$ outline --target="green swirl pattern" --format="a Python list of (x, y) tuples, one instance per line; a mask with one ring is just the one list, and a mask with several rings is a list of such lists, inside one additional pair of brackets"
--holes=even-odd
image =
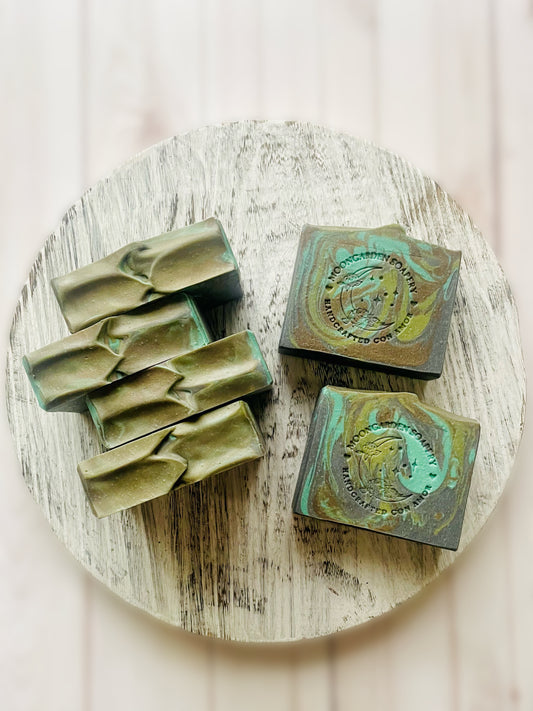
[(321, 390), (313, 416), (294, 500), (294, 511), (308, 516), (344, 523), (454, 550), (458, 547), (480, 431), (479, 423), (422, 402), (413, 393), (389, 393), (352, 390), (327, 386)]
[(393, 225), (372, 229), (308, 226), (303, 228), (280, 344), (281, 352), (294, 355), (340, 359), (362, 365), (406, 372), (425, 377), (437, 377), (441, 373), (460, 265), (460, 253), (409, 237), (401, 226)]

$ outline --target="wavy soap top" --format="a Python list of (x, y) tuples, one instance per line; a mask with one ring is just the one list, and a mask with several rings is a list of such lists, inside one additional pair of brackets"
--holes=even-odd
[(244, 331), (229, 336), (198, 349), (171, 359), (116, 382), (90, 394), (87, 399), (88, 408), (103, 444), (107, 447), (114, 447), (197, 414), (269, 388), (273, 381), (253, 332)]
[(83, 410), (85, 406), (84, 398), (88, 393), (169, 358), (202, 347), (210, 342), (210, 333), (192, 299), (182, 294), (176, 294), (140, 307), (132, 312), (111, 317), (56, 342), (47, 345), (24, 356), (23, 363), (40, 406), (46, 410)]
[(264, 453), (264, 442), (260, 431), (248, 405), (242, 401), (238, 401), (159, 431), (98, 455), (79, 464), (78, 471), (95, 515), (100, 518), (145, 502), (168, 493), (172, 490), (185, 486), (262, 457)]
[(204, 221), (141, 241), (131, 243), (99, 260), (51, 281), (53, 289), (64, 317), (71, 332), (75, 332), (107, 317), (134, 309), (141, 305), (179, 291), (184, 291), (212, 306), (239, 297), (241, 293), (238, 266), (222, 226), (216, 218), (210, 218)]

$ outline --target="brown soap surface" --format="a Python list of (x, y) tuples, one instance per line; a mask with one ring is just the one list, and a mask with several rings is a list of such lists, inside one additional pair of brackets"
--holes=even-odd
[(377, 228), (325, 227), (306, 225), (302, 230), (279, 347), (280, 352), (289, 355), (316, 358), (425, 378), (439, 377), (442, 370), (459, 272), (461, 253), (409, 237), (402, 226), (392, 225)]
[(87, 398), (87, 404), (101, 440), (106, 447), (114, 447), (202, 412), (254, 393), (260, 392), (271, 386), (272, 379), (254, 335), (248, 330), (214, 342), (201, 348), (169, 360), (91, 393)]
[(81, 462), (77, 467), (94, 514), (100, 518), (166, 494), (173, 490), (262, 457), (264, 453), (263, 438), (248, 405), (242, 401), (237, 401), (171, 427), (159, 431)]
[(71, 332), (75, 332), (107, 317), (128, 311), (172, 293), (185, 290), (202, 304), (212, 306), (242, 296), (238, 267), (222, 226), (218, 220), (211, 218), (204, 221), (148, 239), (131, 243), (99, 260), (60, 277), (52, 279), (52, 286), (64, 317)]
[(413, 393), (394, 393), (362, 391), (326, 386), (320, 393), (313, 415), (293, 503), (294, 512), (312, 517), (351, 525), (456, 551), (459, 543), (480, 431), (479, 423), (422, 402)]
[(66, 338), (43, 347), (23, 357), (23, 363), (39, 403), (46, 410), (85, 410), (85, 396), (92, 391), (176, 355), (204, 346), (210, 342), (210, 334), (193, 300), (184, 294), (176, 294), (143, 306), (128, 313), (108, 318)]

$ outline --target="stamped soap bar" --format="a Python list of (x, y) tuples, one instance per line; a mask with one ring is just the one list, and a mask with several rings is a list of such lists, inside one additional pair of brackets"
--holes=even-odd
[(108, 318), (85, 329), (24, 356), (23, 363), (40, 406), (46, 410), (80, 411), (85, 409), (85, 396), (93, 390), (174, 356), (203, 346), (210, 342), (209, 332), (192, 299), (184, 295), (177, 294), (148, 304), (126, 314)]
[(214, 410), (172, 427), (164, 429), (84, 461), (78, 465), (78, 471), (95, 515), (100, 518), (145, 502), (168, 493), (173, 490), (259, 458), (264, 454), (263, 440), (256, 422), (247, 404), (239, 401)]
[(195, 351), (176, 357), (96, 391), (87, 397), (87, 404), (104, 446), (113, 447), (205, 411), (270, 387), (272, 379), (254, 335), (248, 330), (214, 342)]
[(356, 366), (366, 367), (428, 379), (439, 377), (442, 370), (459, 272), (461, 254), (408, 236), (400, 225), (391, 225), (374, 229), (361, 229), (345, 227), (319, 227), (308, 225), (302, 231), (279, 348), (281, 353), (330, 360)]
[(314, 412), (293, 503), (295, 513), (355, 526), (456, 551), (459, 543), (480, 431), (479, 423), (422, 402), (412, 393), (394, 393), (359, 391), (327, 386), (321, 390)]
[(185, 290), (202, 304), (212, 306), (241, 296), (238, 267), (222, 226), (218, 220), (211, 218), (204, 221), (145, 240), (131, 243), (100, 260), (52, 280), (52, 286), (64, 317), (71, 332), (75, 332), (111, 315), (122, 313), (171, 293)]

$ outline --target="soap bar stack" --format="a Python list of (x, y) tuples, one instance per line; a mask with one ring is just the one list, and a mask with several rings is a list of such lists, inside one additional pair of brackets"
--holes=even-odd
[(72, 335), (24, 356), (23, 363), (41, 408), (50, 411), (81, 411), (88, 407), (103, 445), (117, 448), (80, 463), (77, 467), (95, 515), (101, 517), (134, 506), (177, 488), (263, 456), (262, 436), (247, 404), (238, 399), (269, 388), (273, 382), (254, 335), (247, 331), (213, 342), (195, 302), (211, 307), (241, 296), (238, 267), (220, 222), (212, 218), (193, 225), (126, 246), (100, 260), (51, 281), (52, 286)]
[(109, 317), (61, 340), (43, 347), (25, 356), (23, 362), (40, 405), (47, 411), (80, 411), (86, 409), (85, 396), (90, 392), (170, 357), (207, 345), (211, 340), (209, 332), (192, 299), (184, 294), (177, 294), (147, 304), (127, 313)]

